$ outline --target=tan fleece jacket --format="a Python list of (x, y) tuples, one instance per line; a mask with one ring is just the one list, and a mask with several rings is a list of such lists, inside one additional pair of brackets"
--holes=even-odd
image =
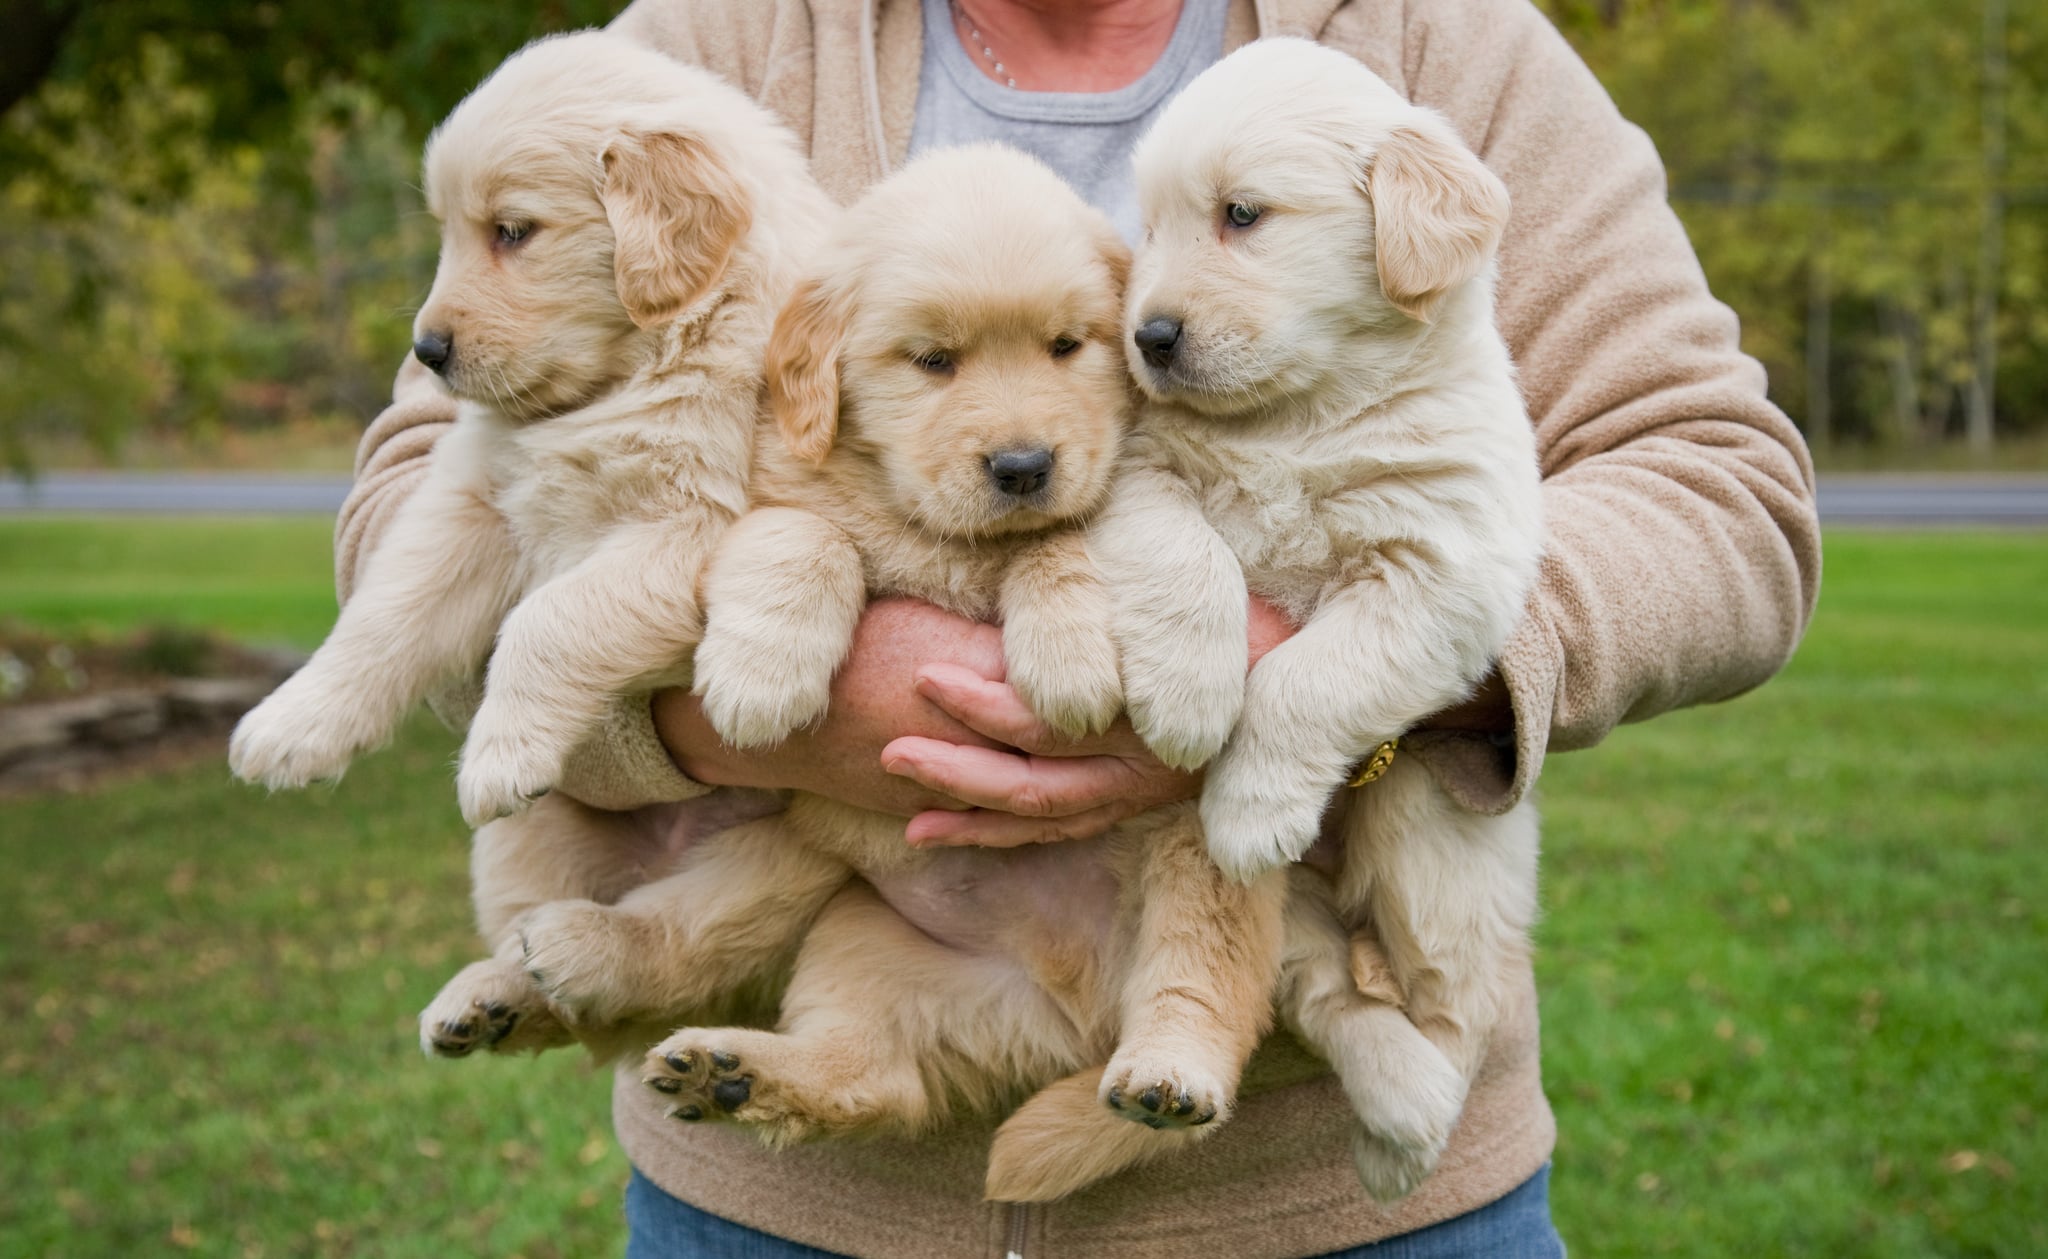
[[(1560, 36), (1525, 0), (1234, 0), (1226, 43), (1282, 34), (1312, 37), (1354, 55), (1415, 101), (1443, 111), (1510, 189), (1515, 207), (1500, 259), (1499, 320), (1521, 372), (1545, 470), (1546, 563), (1524, 622), (1500, 662), (1517, 714), (1512, 748), (1457, 734), (1428, 736), (1416, 745), (1454, 795), (1476, 810), (1503, 811), (1529, 789), (1547, 750), (1591, 747), (1618, 723), (1736, 695), (1766, 680), (1791, 654), (1815, 603), (1821, 559), (1811, 465), (1797, 430), (1765, 397), (1763, 370), (1739, 351), (1735, 315), (1714, 300), (1665, 194), (1664, 174), (1649, 139), (1624, 120)], [(1348, 1164), (1349, 1109), (1333, 1078), (1282, 1035), (1267, 1042), (1247, 1078), (1247, 1100), (1229, 1126), (1191, 1153), (1114, 1179), (1049, 1208), (1003, 1209), (978, 1200), (989, 1130), (969, 1127), (923, 1141), (824, 1145), (771, 1154), (731, 1128), (673, 1124), (628, 1069), (615, 1090), (615, 1123), (630, 1158), (662, 1188), (706, 1210), (768, 1232), (853, 1256), (1189, 1256), (1267, 1259), (1315, 1255), (1424, 1226), (1491, 1202), (1532, 1174), (1549, 1157), (1555, 1126), (1539, 1083), (1533, 977), (1523, 978), (1520, 1012), (1504, 1022), (1439, 1171), (1409, 1200), (1381, 1209), (1359, 1191)], [(809, 146), (817, 176), (844, 201), (904, 161), (912, 122), (922, 39), (918, 0), (637, 0), (614, 26), (667, 52), (725, 73), (779, 114)], [(344, 591), (454, 411), (435, 379), (408, 362), (391, 407), (369, 427), (337, 532), (337, 579)], [(643, 705), (623, 706), (610, 736), (581, 756), (571, 792), (610, 808), (697, 792), (657, 751)]]

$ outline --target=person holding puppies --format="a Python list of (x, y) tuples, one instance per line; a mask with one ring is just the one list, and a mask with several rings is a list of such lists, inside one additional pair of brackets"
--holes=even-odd
[[(734, 80), (798, 134), (824, 187), (844, 203), (924, 147), (985, 138), (1043, 156), (1131, 232), (1129, 148), (1176, 86), (1253, 37), (1302, 35), (1355, 57), (1410, 100), (1441, 112), (1507, 188), (1514, 208), (1499, 250), (1498, 326), (1517, 362), (1543, 472), (1544, 558), (1522, 620), (1475, 699), (1409, 733), (1401, 746), (1465, 809), (1501, 815), (1524, 799), (1548, 751), (1590, 747), (1618, 724), (1758, 686), (1788, 658), (1812, 611), (1820, 562), (1811, 465), (1795, 428), (1765, 397), (1762, 368), (1739, 352), (1734, 315), (1713, 300), (1665, 195), (1661, 164), (1561, 38), (1526, 0), (953, 0), (636, 0), (611, 29)], [(1276, 1037), (1252, 1060), (1232, 1124), (1200, 1147), (1045, 1206), (1010, 1209), (981, 1202), (987, 1129), (954, 1130), (926, 1140), (765, 1150), (726, 1127), (669, 1122), (632, 1067), (620, 1076), (614, 1122), (638, 1173), (627, 1199), (634, 1255), (1327, 1256), (1400, 1237), (1372, 1254), (1557, 1255), (1544, 1189), (1555, 1127), (1541, 1090), (1533, 978), (1523, 966), (1437, 1171), (1398, 1204), (1379, 1206), (1360, 1190), (1349, 1157), (1351, 1110), (1328, 1067)], [(1089, 836), (1148, 806), (1194, 795), (1198, 780), (1158, 765), (1124, 724), (1086, 740), (1053, 737), (1005, 683), (998, 631), (913, 602), (880, 602), (865, 613), (824, 722), (763, 753), (726, 748), (685, 692), (623, 706), (566, 767), (561, 791), (601, 809), (641, 808), (646, 829), (703, 830), (692, 811), (773, 807), (758, 797), (675, 804), (717, 786), (803, 789), (911, 818), (910, 843), (1010, 845)], [(407, 362), (390, 408), (369, 427), (337, 533), (337, 580), (345, 595), (455, 415), (455, 402), (421, 363)], [(1283, 617), (1254, 608), (1251, 655), (1286, 637)], [(1062, 861), (1049, 850), (1041, 886), (1014, 893), (1056, 899)], [(946, 931), (946, 904), (917, 926)]]

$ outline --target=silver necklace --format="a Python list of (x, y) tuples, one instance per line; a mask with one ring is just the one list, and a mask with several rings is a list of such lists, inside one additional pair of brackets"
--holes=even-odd
[(1006, 86), (1013, 89), (1017, 88), (1017, 82), (1008, 72), (1005, 65), (986, 42), (972, 20), (966, 13), (959, 0), (949, 0), (951, 10), (957, 22), (965, 28), (974, 46), (979, 48), (985, 60), (990, 62), (993, 73), (1002, 79)]

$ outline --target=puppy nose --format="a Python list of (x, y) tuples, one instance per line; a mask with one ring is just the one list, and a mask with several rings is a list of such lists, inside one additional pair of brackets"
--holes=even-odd
[(1167, 367), (1171, 363), (1182, 333), (1182, 322), (1169, 317), (1156, 317), (1148, 320), (1135, 331), (1134, 340), (1146, 362), (1157, 368)]
[(413, 345), (413, 352), (421, 363), (437, 373), (442, 373), (452, 354), (452, 339), (447, 334), (439, 332), (426, 332), (417, 337)]
[(1001, 493), (1016, 497), (1023, 497), (1039, 492), (1049, 481), (1054, 460), (1051, 450), (1037, 449), (1000, 452), (987, 458), (986, 463), (990, 479)]

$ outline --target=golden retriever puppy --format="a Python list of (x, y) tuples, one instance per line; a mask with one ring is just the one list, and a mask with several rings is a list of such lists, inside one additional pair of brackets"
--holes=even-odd
[(384, 741), (420, 698), (489, 664), (484, 694), (463, 750), (458, 784), (462, 813), (473, 825), (516, 811), (554, 785), (566, 757), (618, 693), (669, 679), (699, 635), (698, 576), (720, 534), (741, 512), (762, 390), (761, 353), (798, 261), (820, 237), (833, 211), (788, 133), (736, 88), (614, 35), (588, 32), (538, 42), (512, 57), (453, 112), (427, 144), (427, 202), (442, 226), (442, 252), (432, 290), (415, 323), (415, 353), (463, 403), (455, 426), (435, 447), (425, 481), (404, 503), (327, 640), (307, 665), (239, 723), (229, 754), (236, 775), (278, 788), (339, 775), (355, 755)]
[[(1128, 357), (1144, 394), (1121, 491), (1091, 533), (1091, 548), (1121, 599), (1117, 619), (1129, 708), (1139, 732), (1170, 762), (1208, 765), (1200, 811), (1209, 849), (1226, 872), (1250, 879), (1301, 856), (1315, 841), (1326, 805), (1368, 753), (1466, 696), (1504, 645), (1534, 581), (1542, 538), (1534, 440), (1492, 312), (1493, 255), (1508, 213), (1506, 192), (1439, 115), (1410, 104), (1353, 59), (1301, 40), (1248, 45), (1202, 75), (1164, 113), (1135, 154), (1147, 234), (1127, 296)], [(1352, 808), (1335, 887), (1303, 869), (1293, 873), (1284, 1018), (1336, 1066), (1363, 1123), (1355, 1151), (1362, 1180), (1377, 1198), (1400, 1197), (1429, 1173), (1453, 1127), (1534, 917), (1537, 828), (1531, 805), (1496, 818), (1462, 812), (1414, 759), (1398, 757)], [(1303, 628), (1244, 675), (1246, 588), (1288, 611)]]
[[(799, 793), (785, 812), (697, 845), (680, 873), (617, 899), (543, 905), (522, 920), (527, 965), (553, 1007), (588, 1025), (701, 1006), (799, 944), (776, 1030), (687, 1027), (648, 1053), (646, 1078), (683, 1121), (733, 1121), (777, 1143), (840, 1133), (927, 1130), (961, 1107), (986, 1110), (1058, 1081), (1005, 1127), (993, 1156), (988, 1192), (1006, 1201), (1047, 1199), (1212, 1129), (1227, 1115), (1242, 1066), (1268, 1022), (1279, 963), (1281, 879), (1248, 889), (1226, 882), (1206, 856), (1192, 805), (1159, 810), (1122, 826), (1060, 904), (1028, 904), (1006, 877), (1043, 853), (911, 849), (901, 820)], [(1120, 711), (1121, 688), (1105, 590), (1084, 553), (1080, 525), (1105, 499), (1131, 399), (1119, 341), (1127, 252), (1106, 221), (1038, 162), (1003, 148), (972, 148), (928, 155), (873, 189), (853, 208), (777, 323), (768, 351), (768, 385), (784, 445), (762, 442), (751, 510), (724, 538), (705, 581), (707, 632), (695, 655), (695, 684), (717, 729), (737, 744), (769, 743), (819, 715), (867, 599), (880, 593), (916, 596), (975, 619), (1001, 619), (1011, 678), (1049, 722), (1071, 732), (1101, 728)], [(953, 929), (924, 930), (918, 908), (947, 905)]]

